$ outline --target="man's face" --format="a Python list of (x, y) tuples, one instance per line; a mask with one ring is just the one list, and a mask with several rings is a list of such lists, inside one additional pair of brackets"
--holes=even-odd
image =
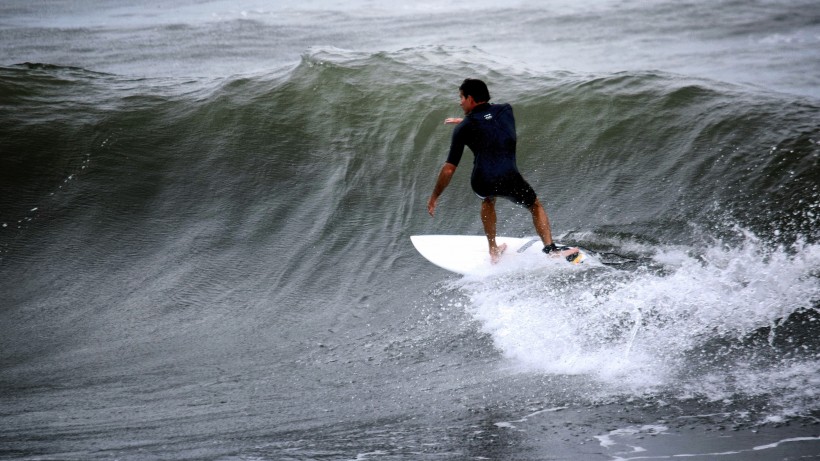
[(460, 104), (465, 114), (467, 114), (477, 105), (474, 100), (472, 96), (465, 98), (463, 92), (459, 90), (460, 100)]

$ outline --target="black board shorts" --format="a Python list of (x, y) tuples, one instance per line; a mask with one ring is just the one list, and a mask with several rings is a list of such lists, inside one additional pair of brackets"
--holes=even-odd
[(489, 198), (502, 197), (527, 208), (531, 208), (537, 199), (537, 195), (530, 185), (528, 184), (520, 174), (516, 172), (498, 180), (490, 181), (475, 177), (471, 178), (471, 185), (473, 190), (482, 200)]

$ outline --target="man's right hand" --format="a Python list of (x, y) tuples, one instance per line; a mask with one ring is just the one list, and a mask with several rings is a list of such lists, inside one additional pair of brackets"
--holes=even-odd
[(437, 205), (437, 198), (433, 196), (431, 196), (428, 201), (427, 208), (429, 213), (431, 217), (434, 217), (435, 209)]
[(428, 201), (428, 212), (432, 217), (434, 214), (438, 199), (441, 194), (446, 188), (450, 181), (456, 169), (456, 165), (446, 162), (445, 162), (441, 169), (434, 189)]
[(444, 122), (444, 124), (458, 124), (462, 122), (463, 120), (463, 118), (446, 118)]

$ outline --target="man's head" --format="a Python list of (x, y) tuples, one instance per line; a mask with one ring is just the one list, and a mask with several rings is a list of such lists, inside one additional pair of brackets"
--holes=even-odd
[(459, 89), (465, 98), (472, 96), (476, 103), (480, 103), (489, 102), (490, 98), (491, 98), (486, 84), (481, 80), (468, 78), (464, 80)]
[(460, 104), (465, 114), (469, 114), (477, 105), (488, 102), (490, 99), (489, 91), (485, 83), (481, 80), (467, 78), (459, 88), (460, 98)]

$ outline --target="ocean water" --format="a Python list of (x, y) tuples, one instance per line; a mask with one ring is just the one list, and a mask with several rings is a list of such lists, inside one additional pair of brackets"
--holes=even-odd
[[(427, 460), (800, 460), (820, 458), (820, 9), (811, 1), (712, 2), (560, 1), (457, 4), (309, 1), (251, 1), (109, 2), (7, 1), (0, 5), (0, 394), (0, 459)], [(443, 119), (459, 115), (457, 85), (468, 75), (488, 81), (494, 101), (512, 103), (517, 120), (519, 166), (546, 206), (556, 237), (583, 247), (606, 264), (470, 278), (438, 270), (415, 252), (408, 237), (417, 234), (481, 234), (479, 202), (469, 189), (469, 167), (459, 168), (433, 219), (425, 206), (452, 132)], [(499, 234), (532, 236), (527, 211), (499, 202)]]

